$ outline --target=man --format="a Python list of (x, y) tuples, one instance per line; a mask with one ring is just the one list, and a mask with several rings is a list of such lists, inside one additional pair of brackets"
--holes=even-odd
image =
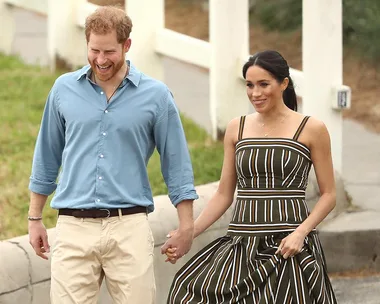
[[(48, 96), (36, 145), (30, 182), (31, 196), (29, 214), (29, 228), (30, 242), (38, 256), (46, 259), (50, 248), (45, 227), (42, 222), (42, 211), (48, 196), (56, 190), (51, 206), (58, 210), (56, 238), (51, 257), (51, 303), (97, 303), (99, 288), (104, 276), (109, 291), (115, 303), (130, 303), (143, 304), (154, 303), (155, 289), (153, 266), (153, 240), (147, 217), (154, 208), (146, 167), (155, 146), (160, 154), (162, 173), (167, 184), (171, 201), (177, 208), (180, 223), (178, 231), (164, 246), (177, 248), (177, 253), (180, 257), (189, 251), (193, 237), (192, 201), (198, 197), (194, 189), (192, 168), (185, 138), (179, 115), (170, 92), (164, 84), (141, 73), (124, 57), (131, 46), (130, 34), (133, 23), (123, 10), (112, 7), (101, 7), (86, 19), (85, 29), (89, 65), (77, 71), (65, 74), (58, 78)], [(58, 186), (56, 180), (60, 169)]]

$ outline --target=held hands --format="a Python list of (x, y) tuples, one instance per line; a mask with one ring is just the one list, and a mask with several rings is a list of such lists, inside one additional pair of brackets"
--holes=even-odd
[(171, 247), (167, 249), (165, 253), (167, 257), (165, 261), (166, 262), (170, 262), (171, 264), (175, 264), (178, 258), (176, 252), (176, 248), (173, 248)]
[(285, 259), (289, 258), (287, 257), (292, 257), (301, 252), (304, 242), (306, 236), (307, 235), (299, 231), (296, 230), (290, 234), (282, 240), (275, 254), (280, 254)]
[(43, 223), (39, 220), (40, 221), (29, 221), (28, 229), (29, 231), (29, 241), (37, 255), (46, 260), (49, 258), (44, 254), (50, 252), (50, 246), (48, 242), (48, 237), (46, 229)]
[(193, 228), (181, 230), (179, 229), (172, 231), (167, 235), (168, 239), (165, 243), (161, 248), (161, 253), (166, 254), (167, 258), (164, 262), (169, 262), (175, 264), (177, 260), (184, 256), (190, 249), (193, 241)]

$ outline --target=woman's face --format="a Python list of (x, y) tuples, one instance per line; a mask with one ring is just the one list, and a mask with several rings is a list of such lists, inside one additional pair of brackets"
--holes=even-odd
[(281, 105), (283, 102), (282, 96), (283, 92), (286, 88), (288, 83), (288, 78), (285, 78), (282, 84), (281, 84), (268, 72), (264, 69), (258, 66), (252, 66), (248, 68), (246, 75), (246, 79), (247, 95), (252, 104), (256, 111), (260, 113), (264, 113), (268, 111), (274, 107)]

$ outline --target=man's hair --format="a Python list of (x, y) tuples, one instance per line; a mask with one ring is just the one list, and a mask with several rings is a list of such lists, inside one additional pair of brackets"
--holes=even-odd
[(90, 35), (91, 33), (104, 35), (116, 30), (117, 39), (118, 43), (122, 44), (129, 38), (132, 27), (132, 22), (129, 16), (127, 16), (124, 10), (115, 6), (102, 6), (97, 9), (90, 15), (86, 18), (85, 25), (85, 33), (87, 42), (89, 42)]

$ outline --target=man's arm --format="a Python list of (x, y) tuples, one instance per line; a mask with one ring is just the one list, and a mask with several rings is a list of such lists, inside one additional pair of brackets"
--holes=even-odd
[(185, 135), (178, 110), (175, 105), (171, 94), (168, 90), (166, 96), (164, 96), (156, 115), (156, 120), (154, 126), (154, 138), (157, 149), (160, 155), (161, 171), (169, 191), (169, 197), (174, 206), (185, 200), (194, 200), (198, 198), (197, 194), (194, 187), (194, 179), (192, 166), (189, 152)]
[(56, 181), (61, 164), (63, 151), (65, 143), (65, 121), (59, 110), (59, 95), (55, 84), (48, 96), (45, 106), (40, 128), (35, 147), (32, 168), (32, 173), (30, 179), (29, 188), (32, 192), (42, 194), (47, 196), (53, 193), (56, 188)]
[(182, 231), (190, 231), (192, 232), (194, 227), (193, 212), (193, 200), (184, 200), (177, 205), (177, 209), (179, 221), (179, 230)]
[[(194, 237), (194, 232), (193, 209), (193, 200), (186, 200), (181, 202), (177, 205), (177, 209), (179, 220), (179, 227), (170, 237), (161, 248), (161, 253), (164, 254), (168, 248), (173, 248), (175, 251), (176, 259), (180, 258), (186, 254), (191, 248)], [(165, 261), (171, 261), (174, 265), (175, 261), (173, 261), (168, 259)]]
[(48, 196), (32, 192), (31, 191), (30, 198), (30, 202), (28, 216), (32, 218), (35, 218), (42, 217), (42, 215), (43, 209), (46, 203)]
[(29, 219), (28, 227), (29, 235), (29, 241), (35, 251), (37, 255), (44, 259), (47, 259), (47, 256), (43, 253), (50, 252), (50, 246), (48, 242), (48, 238), (46, 229), (42, 222), (42, 212), (47, 200), (48, 196), (35, 193), (31, 191), (30, 203), (28, 215)]
[(162, 101), (156, 117), (156, 121), (154, 127), (154, 135), (157, 148), (160, 155), (161, 165), (161, 170), (165, 181), (168, 187), (170, 199), (177, 209), (179, 220), (179, 227), (175, 235), (166, 242), (162, 248), (162, 253), (164, 253), (168, 247), (173, 247), (177, 248), (177, 255), (182, 256), (189, 251), (192, 243), (194, 227), (193, 220), (193, 200), (198, 198), (194, 186), (194, 182), (192, 166), (186, 139), (179, 114), (171, 94), (168, 90)]
[(46, 229), (42, 221), (42, 212), (47, 200), (48, 195), (54, 192), (56, 188), (56, 181), (61, 162), (65, 139), (65, 125), (63, 117), (59, 114), (58, 95), (54, 86), (47, 99), (34, 153), (32, 172), (30, 179), (29, 188), (31, 192), (28, 219), (28, 227), (30, 243), (38, 256), (47, 260), (45, 253), (50, 251)]

